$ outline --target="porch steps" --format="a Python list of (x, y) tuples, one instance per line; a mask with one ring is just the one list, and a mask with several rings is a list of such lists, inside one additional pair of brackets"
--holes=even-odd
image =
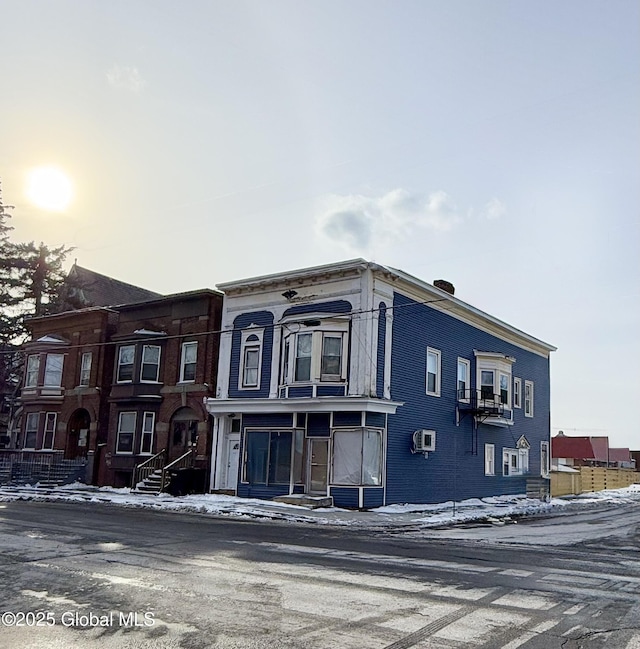
[(297, 505), (306, 507), (310, 509), (323, 508), (328, 508), (333, 507), (333, 496), (311, 496), (307, 494), (292, 494), (290, 495), (277, 496), (271, 499), (276, 502), (281, 502), (287, 504)]
[(143, 480), (134, 486), (134, 491), (141, 493), (152, 494), (158, 494), (162, 492), (162, 469), (157, 469)]

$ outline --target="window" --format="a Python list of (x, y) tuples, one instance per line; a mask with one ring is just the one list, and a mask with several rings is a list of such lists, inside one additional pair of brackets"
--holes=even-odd
[[(486, 402), (492, 402), (493, 406), (499, 405), (504, 406), (505, 411), (511, 411), (512, 389), (512, 366), (516, 362), (515, 358), (501, 353), (495, 352), (474, 351), (476, 358), (477, 385), (479, 386), (479, 399)], [(506, 419), (511, 421), (512, 417), (510, 413), (505, 412)], [(484, 423), (492, 423), (488, 421)]]
[(117, 439), (116, 453), (127, 454), (133, 454), (136, 419), (136, 412), (120, 412), (118, 424)]
[(81, 359), (80, 379), (79, 384), (81, 386), (88, 386), (90, 382), (90, 376), (92, 361), (92, 352), (86, 352), (82, 354)]
[(503, 448), (503, 475), (508, 476), (516, 476), (526, 474), (529, 468), (529, 448), (524, 447), (520, 448), (514, 449)]
[(291, 323), (291, 329), (295, 325), (304, 325), (304, 330), (286, 335), (283, 341), (282, 372), (284, 384), (299, 382), (345, 382), (347, 377), (347, 356), (348, 322), (343, 320), (325, 320), (308, 321), (304, 323)]
[(151, 455), (153, 452), (153, 443), (155, 419), (155, 412), (144, 412), (143, 417), (142, 432), (141, 437), (140, 454), (144, 454)]
[(118, 362), (116, 376), (117, 383), (124, 382), (131, 382), (133, 378), (133, 372), (135, 353), (135, 345), (126, 345), (119, 348), (118, 357)]
[(154, 345), (143, 345), (141, 373), (141, 382), (158, 382), (160, 361), (160, 346)]
[(441, 351), (429, 348), (427, 350), (427, 363), (426, 386), (426, 394), (434, 396), (440, 396), (441, 370)]
[(336, 430), (333, 435), (332, 483), (338, 485), (367, 485), (378, 486), (382, 484), (382, 433), (378, 430), (366, 428), (350, 430)]
[(197, 354), (197, 342), (186, 342), (182, 344), (182, 351), (179, 382), (191, 382), (195, 381), (196, 374)]
[(40, 362), (40, 355), (29, 355), (27, 361), (27, 365), (25, 377), (25, 387), (36, 387), (38, 383), (38, 379)]
[(495, 475), (495, 448), (494, 444), (485, 444), (485, 475), (491, 476)]
[(174, 421), (173, 426), (173, 435), (172, 442), (174, 446), (180, 446), (186, 449), (187, 447), (196, 445), (198, 437), (198, 421), (194, 419), (179, 419)]
[(541, 441), (541, 454), (540, 458), (541, 476), (548, 478), (550, 473), (550, 463), (549, 442), (545, 441)]
[(458, 358), (457, 367), (457, 397), (459, 401), (469, 401), (470, 397), (470, 361), (464, 359)]
[(258, 387), (259, 383), (258, 371), (259, 365), (260, 347), (245, 347), (244, 351), (243, 368), (243, 376), (242, 387)]
[(522, 389), (521, 380), (520, 378), (514, 378), (513, 404), (514, 408), (521, 408)]
[(493, 370), (481, 370), (480, 395), (482, 400), (494, 401), (494, 374)]
[(304, 432), (300, 430), (295, 431), (251, 431), (246, 433), (245, 441), (246, 451), (244, 470), (244, 480), (252, 484), (273, 485), (287, 485), (302, 482), (302, 453)]
[(511, 379), (510, 375), (503, 373), (499, 373), (499, 385), (500, 403), (510, 408), (510, 383)]
[(62, 382), (62, 375), (64, 356), (63, 354), (47, 354), (45, 366), (44, 386), (55, 387), (60, 387)]
[(294, 378), (295, 381), (309, 381), (311, 377), (312, 340), (312, 333), (306, 333), (304, 334), (299, 334), (296, 339), (295, 369)]
[(44, 437), (43, 435), (42, 449), (49, 450), (53, 450), (54, 446), (55, 433), (57, 418), (57, 413), (48, 412), (45, 416)]
[(23, 448), (30, 449), (35, 449), (36, 445), (39, 420), (39, 413), (28, 413), (26, 417), (25, 426), (25, 435)]
[(321, 380), (328, 381), (339, 381), (341, 377), (341, 365), (342, 339), (342, 335), (327, 334), (323, 334), (322, 343), (321, 372)]
[(534, 413), (534, 400), (534, 385), (532, 381), (525, 381), (524, 396), (524, 413), (525, 417), (533, 417)]
[(247, 329), (242, 331), (240, 367), (238, 382), (238, 387), (242, 389), (259, 389), (261, 377), (261, 365), (263, 334), (263, 330), (253, 325)]

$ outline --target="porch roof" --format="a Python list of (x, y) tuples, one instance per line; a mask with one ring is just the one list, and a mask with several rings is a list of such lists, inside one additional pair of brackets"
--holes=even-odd
[(403, 402), (360, 396), (349, 396), (347, 397), (320, 397), (312, 398), (306, 397), (281, 399), (277, 398), (227, 399), (205, 398), (204, 405), (209, 413), (215, 415), (227, 415), (233, 413), (282, 413), (305, 412), (336, 412), (359, 411), (389, 414), (395, 414), (397, 408), (403, 405)]

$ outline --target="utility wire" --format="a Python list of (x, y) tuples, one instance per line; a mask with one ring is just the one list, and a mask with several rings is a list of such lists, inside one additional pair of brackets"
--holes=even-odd
[[(414, 301), (404, 304), (369, 309), (353, 310), (343, 313), (332, 313), (327, 315), (335, 317), (353, 316), (358, 315), (379, 313), (383, 309), (394, 311), (402, 308), (426, 305), (438, 302), (448, 301), (448, 298), (437, 298), (432, 300)], [(232, 333), (242, 329), (234, 328), (227, 328), (200, 332), (187, 333), (168, 335), (159, 332), (155, 335), (149, 335), (148, 340), (164, 340), (181, 339), (220, 334), (220, 335)], [(128, 339), (120, 339), (116, 341), (106, 341), (64, 345), (65, 350), (82, 348), (116, 346), (141, 342), (139, 337)], [(22, 350), (26, 346), (38, 341), (31, 340), (17, 347), (13, 350), (6, 350), (0, 351), (0, 355), (10, 355)], [(261, 326), (264, 329), (274, 329), (278, 327), (284, 328), (288, 323), (275, 323)], [(307, 316), (312, 317), (314, 312), (296, 314), (303, 318)], [(65, 312), (71, 315), (75, 312)]]

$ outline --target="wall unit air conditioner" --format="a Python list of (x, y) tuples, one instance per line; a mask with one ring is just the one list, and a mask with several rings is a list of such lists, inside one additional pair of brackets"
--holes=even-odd
[(436, 430), (430, 430), (422, 429), (414, 432), (413, 437), (413, 453), (423, 453), (435, 451), (436, 435)]

